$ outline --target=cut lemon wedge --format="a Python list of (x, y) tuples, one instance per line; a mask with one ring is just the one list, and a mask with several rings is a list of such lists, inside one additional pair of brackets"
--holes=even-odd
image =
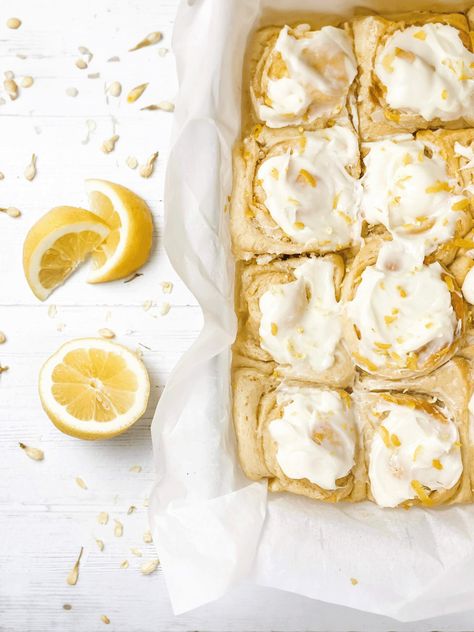
[(144, 365), (135, 354), (121, 345), (107, 340), (94, 338), (84, 338), (69, 341), (47, 360), (41, 370), (39, 380), (39, 392), (43, 408), (53, 423), (63, 432), (78, 438), (91, 440), (111, 438), (125, 431), (143, 415), (149, 398), (150, 386), (148, 375)]
[(89, 197), (91, 210), (98, 216), (107, 223), (111, 230), (109, 235), (92, 254), (92, 260), (94, 269), (88, 278), (88, 282), (97, 283), (114, 280), (128, 276), (134, 272), (146, 262), (150, 253), (152, 242), (153, 224), (150, 210), (145, 201), (128, 189), (118, 184), (102, 180), (91, 179), (86, 182), (86, 187)]
[(23, 263), (25, 275), (28, 283), (34, 294), (41, 300), (45, 300), (53, 290), (64, 282), (84, 259), (106, 239), (110, 233), (110, 229), (105, 222), (90, 212), (81, 208), (62, 206), (53, 209), (47, 213), (30, 229), (24, 242), (23, 255)]

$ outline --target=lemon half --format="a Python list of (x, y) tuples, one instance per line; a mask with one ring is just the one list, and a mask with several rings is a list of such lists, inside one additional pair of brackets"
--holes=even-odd
[(91, 440), (111, 438), (125, 431), (143, 415), (147, 405), (150, 389), (149, 377), (142, 361), (131, 351), (119, 344), (99, 338), (85, 338), (69, 341), (47, 360), (41, 370), (39, 380), (39, 392), (42, 406), (53, 423), (63, 432), (78, 438)]
[(41, 300), (45, 300), (55, 288), (62, 284), (72, 273), (110, 233), (110, 229), (104, 221), (88, 211), (80, 208), (64, 206), (54, 208), (43, 216), (38, 221), (29, 231), (25, 240), (23, 250), (23, 263), (25, 275), (28, 283), (34, 294)]
[(130, 275), (142, 266), (148, 259), (152, 244), (153, 226), (151, 212), (144, 200), (128, 189), (118, 184), (103, 180), (91, 179), (86, 181), (86, 189), (88, 193), (91, 210), (112, 229), (107, 239), (92, 253), (92, 260), (94, 268), (88, 278), (88, 282), (97, 283), (119, 279)]

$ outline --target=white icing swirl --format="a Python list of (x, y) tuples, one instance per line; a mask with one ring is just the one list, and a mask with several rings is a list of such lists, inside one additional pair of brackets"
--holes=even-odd
[(451, 343), (459, 325), (452, 306), (450, 292), (442, 278), (443, 270), (438, 262), (425, 266), (409, 255), (399, 243), (387, 242), (381, 247), (376, 264), (365, 268), (353, 298), (347, 305), (347, 315), (358, 331), (358, 354), (353, 357), (364, 369), (374, 372), (379, 368), (387, 366), (402, 367), (424, 363), (430, 356)]
[[(464, 195), (455, 195), (456, 180), (449, 177), (445, 163), (437, 147), (431, 144), (426, 144), (411, 137), (407, 139), (389, 139), (365, 144), (369, 151), (364, 160), (366, 171), (362, 181), (364, 191), (361, 205), (364, 218), (371, 224), (383, 224), (392, 235), (394, 239), (399, 240), (416, 255), (421, 257), (435, 250), (437, 246), (453, 237), (457, 221), (464, 210), (469, 208), (469, 200)], [(425, 156), (425, 146), (428, 150)]]
[(260, 298), (261, 321), (259, 330), (262, 348), (269, 352), (277, 363), (287, 364), (304, 369), (308, 367), (316, 371), (322, 371), (328, 369), (333, 365), (337, 346), (341, 338), (341, 326), (339, 308), (335, 295), (334, 280), (334, 266), (331, 261), (323, 259), (310, 259), (295, 269), (295, 281), (271, 286)]
[(369, 461), (369, 476), (372, 494), (377, 504), (384, 507), (395, 507), (407, 500), (420, 497), (420, 484), (422, 495), (428, 495), (430, 491), (451, 489), (458, 481), (463, 470), (457, 425), (450, 419), (445, 417), (444, 423), (438, 417), (418, 408), (386, 401), (381, 398), (374, 408), (375, 421), (380, 414), (387, 415), (374, 435), (370, 448)]
[(298, 32), (297, 38), (294, 31), (285, 25), (280, 32), (271, 55), (270, 63), (277, 56), (279, 61), (274, 72), (268, 73), (264, 100), (256, 104), (258, 115), (269, 127), (278, 128), (293, 124), (309, 123), (318, 117), (336, 114), (344, 104), (351, 84), (356, 75), (356, 63), (350, 39), (343, 29), (326, 26), (317, 31)]
[(354, 465), (355, 442), (355, 427), (353, 414), (345, 398), (338, 392), (318, 388), (281, 386), (277, 393), (277, 403), (283, 406), (283, 416), (269, 424), (269, 431), (277, 446), (277, 461), (285, 475), (292, 479), (306, 479), (324, 489), (333, 490), (337, 488), (337, 480), (347, 475)]
[(472, 116), (474, 109), (474, 55), (464, 45), (459, 36), (459, 31), (451, 26), (439, 23), (432, 23), (421, 26), (411, 26), (403, 30), (399, 30), (390, 36), (377, 55), (375, 65), (375, 73), (386, 88), (385, 99), (391, 108), (407, 111), (422, 116), (427, 122), (437, 117), (444, 121), (454, 120), (464, 116)]
[(358, 144), (356, 136), (348, 129), (338, 126), (327, 129), (304, 133), (298, 142), (284, 153), (270, 156), (262, 162), (257, 172), (257, 180), (261, 182), (265, 197), (264, 203), (274, 221), (297, 243), (305, 244), (314, 242), (322, 250), (340, 249), (351, 243), (359, 234), (358, 210), (360, 202), (361, 190), (360, 182), (349, 174), (346, 167), (357, 162), (358, 156)]

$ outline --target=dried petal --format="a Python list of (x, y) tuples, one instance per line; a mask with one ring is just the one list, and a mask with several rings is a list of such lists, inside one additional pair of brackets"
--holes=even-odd
[(100, 551), (103, 551), (105, 547), (105, 545), (103, 541), (99, 539), (96, 539), (96, 543)]
[(114, 97), (119, 97), (121, 94), (122, 90), (122, 86), (120, 82), (116, 81), (115, 81), (111, 83), (107, 89), (108, 94), (109, 94)]
[(157, 558), (147, 562), (141, 566), (141, 570), (142, 574), (147, 575), (151, 574), (156, 571), (158, 567), (160, 562), (158, 558)]
[(40, 449), (28, 446), (21, 442), (19, 442), (19, 446), (27, 455), (30, 459), (37, 461), (42, 461), (44, 458), (44, 452)]
[(146, 89), (148, 85), (148, 83), (144, 83), (137, 86), (130, 91), (127, 96), (127, 101), (128, 103), (132, 103), (138, 100)]
[(143, 537), (143, 541), (148, 544), (153, 542), (153, 539), (152, 534), (150, 530), (148, 530), (144, 532)]
[(32, 86), (34, 82), (34, 81), (33, 77), (29, 76), (24, 76), (21, 80), (21, 86), (24, 88), (28, 88)]
[(29, 181), (32, 181), (35, 177), (37, 173), (36, 166), (36, 162), (37, 158), (35, 154), (33, 154), (30, 162), (25, 169), (24, 173), (24, 177)]
[(107, 339), (111, 339), (115, 338), (116, 335), (111, 329), (107, 328), (100, 328), (98, 332), (101, 337)]
[(160, 307), (160, 314), (163, 316), (167, 315), (169, 312), (171, 308), (171, 306), (168, 302), (164, 302)]
[(116, 142), (118, 141), (119, 137), (119, 135), (113, 135), (113, 136), (102, 143), (101, 150), (105, 153), (110, 153), (114, 150)]
[(66, 90), (66, 95), (71, 97), (75, 97), (78, 95), (78, 91), (77, 88), (73, 87), (68, 87)]
[(152, 104), (145, 107), (141, 108), (141, 111), (154, 111), (158, 110), (170, 112), (173, 112), (175, 107), (173, 103), (167, 101), (163, 101), (158, 104)]
[(139, 548), (135, 547), (131, 547), (130, 549), (131, 553), (137, 557), (142, 557), (143, 555), (142, 551)]
[(137, 165), (138, 167), (138, 163), (137, 159), (133, 156), (129, 156), (126, 161), (127, 166), (132, 169), (136, 169)]
[(142, 40), (136, 45), (133, 48), (129, 49), (129, 53), (158, 43), (163, 37), (161, 32), (151, 32)]
[(144, 311), (148, 311), (152, 308), (153, 304), (153, 302), (151, 299), (147, 299), (142, 303), (142, 307)]
[(109, 519), (109, 515), (108, 512), (103, 511), (105, 512), (100, 512), (97, 519), (98, 523), (102, 525), (106, 525), (107, 524)]
[(166, 294), (170, 294), (172, 292), (173, 288), (173, 283), (168, 281), (163, 281), (162, 283), (161, 281), (162, 292)]
[(76, 484), (83, 489), (88, 489), (87, 485), (84, 480), (80, 477), (76, 477), (75, 480)]
[(13, 29), (14, 30), (18, 29), (21, 25), (22, 23), (20, 19), (18, 18), (12, 17), (7, 20), (6, 25), (9, 29)]
[(130, 472), (139, 473), (142, 471), (142, 467), (139, 465), (134, 465), (129, 468), (129, 470)]
[(136, 506), (134, 505), (132, 505), (128, 508), (127, 513), (129, 515), (133, 513), (136, 511)]
[(129, 564), (128, 560), (125, 560), (121, 562), (120, 567), (120, 568), (125, 569), (129, 567)]
[(6, 91), (11, 100), (15, 100), (18, 96), (18, 87), (16, 83), (13, 79), (5, 79), (3, 84)]
[(66, 580), (68, 584), (72, 586), (76, 584), (78, 580), (80, 563), (83, 552), (83, 547), (81, 547), (79, 555), (73, 567), (68, 575)]
[(114, 533), (115, 537), (122, 537), (123, 533), (123, 524), (119, 521), (116, 519), (114, 519), (115, 525), (114, 529)]
[(110, 620), (108, 616), (106, 615), (101, 615), (101, 621), (105, 624), (110, 624)]
[(154, 152), (148, 159), (145, 165), (141, 166), (139, 170), (139, 173), (141, 177), (147, 178), (151, 176), (154, 170), (154, 165), (157, 158), (159, 154), (159, 152)]

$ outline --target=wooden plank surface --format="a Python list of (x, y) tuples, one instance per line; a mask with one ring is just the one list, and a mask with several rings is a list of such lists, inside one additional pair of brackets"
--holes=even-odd
[[(142, 542), (147, 527), (146, 503), (153, 480), (149, 426), (157, 401), (172, 367), (196, 337), (201, 325), (201, 313), (194, 299), (173, 272), (162, 248), (163, 182), (172, 116), (164, 112), (140, 112), (141, 106), (175, 98), (176, 86), (172, 54), (159, 55), (159, 48), (168, 49), (178, 0), (2, 0), (0, 7), (0, 71), (32, 76), (35, 84), (13, 102), (2, 92), (5, 103), (0, 106), (0, 171), (6, 176), (0, 183), (0, 206), (17, 206), (23, 213), (17, 221), (0, 215), (0, 328), (9, 339), (0, 349), (0, 363), (11, 367), (0, 378), (0, 629), (4, 632), (92, 632), (105, 628), (100, 615), (107, 615), (111, 622), (105, 629), (126, 632), (178, 631), (323, 630), (468, 630), (473, 615), (406, 625), (262, 588), (243, 587), (218, 602), (176, 618), (172, 614), (161, 569), (149, 577), (140, 574), (140, 564), (157, 556), (153, 545)], [(155, 220), (155, 247), (150, 261), (133, 282), (93, 286), (85, 284), (86, 270), (81, 270), (43, 305), (28, 290), (21, 268), (22, 243), (28, 227), (49, 208), (60, 204), (87, 205), (83, 182), (88, 177), (112, 179), (130, 187), (149, 201)], [(57, 432), (42, 412), (37, 395), (37, 375), (42, 362), (61, 344), (71, 338), (94, 335), (104, 326), (114, 329), (118, 340), (133, 349), (140, 349), (151, 376), (152, 394), (146, 415), (130, 432), (109, 442), (84, 443)], [(141, 162), (154, 151), (161, 152), (154, 175), (146, 181), (125, 165), (126, 157), (133, 154)], [(126, 51), (151, 31), (163, 31), (163, 41), (157, 46), (132, 53)], [(77, 586), (68, 586), (65, 579), (82, 546), (84, 550)], [(44, 462), (30, 461), (18, 446), (19, 441), (44, 449)], [(126, 104), (125, 92), (142, 82), (150, 82), (145, 94), (136, 104)], [(94, 55), (87, 70), (77, 69), (78, 46), (87, 46)], [(33, 152), (38, 156), (38, 176), (28, 183), (22, 174)], [(113, 154), (101, 153), (100, 144), (114, 133), (121, 135)], [(125, 93), (118, 100), (105, 94), (110, 81), (121, 81)], [(22, 27), (15, 31), (5, 28), (6, 19), (13, 16), (22, 19)], [(114, 537), (115, 518), (125, 526), (122, 538)], [(98, 524), (97, 515), (105, 510), (111, 516), (107, 525)], [(161, 281), (173, 281), (171, 296), (162, 293)], [(160, 314), (161, 303), (170, 302), (171, 310), (165, 317)], [(95, 128), (86, 144), (87, 120)], [(79, 91), (75, 99), (65, 93), (72, 86)], [(129, 548), (139, 548), (144, 557), (136, 557)], [(76, 477), (84, 479), (87, 489), (77, 486)], [(104, 541), (104, 551), (98, 549), (96, 538)], [(154, 306), (146, 311), (142, 305), (151, 300)], [(116, 55), (121, 62), (106, 61)], [(129, 568), (119, 567), (127, 559)], [(54, 304), (56, 314), (47, 311)]]

